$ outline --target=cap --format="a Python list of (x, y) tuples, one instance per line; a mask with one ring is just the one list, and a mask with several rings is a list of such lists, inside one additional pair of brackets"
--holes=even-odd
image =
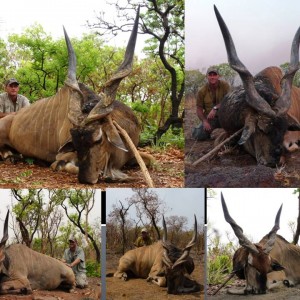
[(210, 73), (215, 73), (219, 75), (219, 72), (216, 67), (209, 67), (207, 71), (207, 75)]
[(147, 233), (148, 232), (146, 228), (144, 228), (140, 231), (143, 233), (143, 232)]
[(71, 241), (76, 242), (76, 237), (75, 239), (74, 235), (70, 235), (68, 240)]
[(19, 82), (14, 78), (10, 78), (12, 79), (7, 80), (5, 84), (6, 86), (14, 83), (18, 85), (19, 85)]

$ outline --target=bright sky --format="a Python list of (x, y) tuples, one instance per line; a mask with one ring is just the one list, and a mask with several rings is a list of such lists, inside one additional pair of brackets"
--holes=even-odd
[(273, 228), (276, 215), (279, 208), (283, 202), (283, 205), (280, 222), (280, 228), (277, 233), (281, 235), (289, 241), (292, 241), (292, 233), (288, 225), (289, 222), (297, 222), (298, 208), (298, 195), (293, 193), (294, 189), (286, 188), (262, 188), (258, 189), (254, 188), (247, 189), (243, 188), (214, 189), (217, 193), (215, 199), (207, 199), (208, 206), (207, 210), (208, 216), (208, 232), (211, 233), (212, 228), (218, 230), (223, 237), (222, 242), (228, 242), (225, 233), (230, 232), (230, 237), (235, 237), (231, 226), (225, 221), (221, 204), (220, 194), (222, 190), (230, 215), (243, 230), (245, 235), (253, 242), (257, 242)]
[[(17, 202), (12, 195), (10, 189), (0, 189), (0, 199), (1, 203), (0, 210), (0, 240), (1, 240), (3, 233), (3, 228), (4, 222), (8, 208), (11, 209), (11, 203), (15, 204)], [(101, 217), (101, 191), (96, 189), (96, 193), (95, 204), (89, 216), (89, 220), (91, 224), (95, 223), (97, 219)], [(67, 220), (66, 216), (63, 220), (65, 226)], [(11, 238), (13, 233), (9, 233)], [(49, 194), (47, 192), (45, 195)], [(45, 200), (47, 200), (46, 198), (45, 196)], [(9, 223), (10, 225), (10, 220)], [(100, 222), (99, 225), (100, 227)]]
[[(0, 37), (5, 38), (8, 34), (15, 33), (22, 33), (24, 29), (29, 27), (36, 23), (41, 24), (44, 30), (54, 38), (59, 38), (63, 37), (63, 31), (62, 27), (64, 25), (70, 37), (80, 37), (84, 33), (89, 33), (92, 31), (86, 27), (86, 21), (88, 20), (92, 23), (97, 22), (96, 16), (101, 11), (105, 11), (105, 15), (108, 21), (118, 20), (116, 17), (117, 13), (113, 6), (106, 4), (106, 0), (86, 0), (82, 1), (62, 0), (41, 1), (37, 0), (16, 0), (12, 2), (6, 1), (1, 2), (0, 25)], [(118, 46), (122, 47), (126, 45), (129, 38), (129, 32), (123, 34), (119, 34), (116, 38), (110, 40), (110, 44), (114, 46)], [(143, 38), (139, 36), (137, 40), (136, 55), (143, 47)]]
[(289, 60), (291, 43), (295, 33), (300, 25), (299, 10), (300, 12), (300, 1), (296, 0), (267, 0), (263, 1), (257, 0), (247, 1), (225, 0), (207, 0), (203, 1), (195, 0), (185, 0), (186, 14), (186, 69), (198, 69), (204, 73), (209, 66), (227, 62), (227, 56), (225, 46), (223, 40), (214, 12), (213, 5), (215, 4), (220, 12), (230, 31), (234, 41), (238, 55), (241, 60), (253, 74), (257, 73), (264, 68), (273, 65), (279, 65)]
[[(188, 188), (190, 189), (176, 188), (169, 189), (165, 188), (160, 188), (158, 189), (154, 189), (160, 198), (165, 201), (169, 210), (165, 213), (165, 217), (172, 215), (184, 216), (188, 218), (188, 227), (192, 228), (194, 221), (194, 214), (196, 214), (197, 220), (199, 224), (204, 224), (204, 189), (196, 189)], [(130, 189), (106, 189), (107, 194), (106, 197), (107, 204), (106, 205), (106, 216), (111, 212), (113, 204), (118, 204), (119, 199), (125, 204), (124, 200), (131, 197), (135, 193)], [(136, 219), (134, 209), (131, 207), (129, 211), (131, 218)]]

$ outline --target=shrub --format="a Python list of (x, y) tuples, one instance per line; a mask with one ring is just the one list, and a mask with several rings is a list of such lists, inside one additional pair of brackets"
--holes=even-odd
[(98, 263), (95, 261), (87, 260), (86, 262), (86, 266), (87, 276), (90, 277), (100, 277), (100, 263)]

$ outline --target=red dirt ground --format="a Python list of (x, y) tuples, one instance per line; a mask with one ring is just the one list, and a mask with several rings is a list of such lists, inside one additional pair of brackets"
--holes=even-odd
[[(15, 164), (5, 161), (0, 161), (0, 188), (70, 188), (98, 188), (102, 189), (116, 187), (120, 188), (131, 187), (129, 188), (147, 187), (144, 177), (139, 167), (135, 167), (132, 169), (125, 169), (125, 173), (133, 178), (131, 181), (120, 183), (119, 182), (109, 183), (99, 180), (97, 184), (93, 185), (85, 185), (79, 183), (76, 175), (65, 173), (67, 172), (54, 172), (48, 167), (43, 167), (33, 164), (29, 165), (28, 163), (20, 162)], [(184, 183), (184, 171), (183, 161), (184, 155), (183, 151), (172, 148), (162, 152), (155, 152), (150, 149), (146, 149), (147, 153), (153, 155), (156, 161), (153, 167), (149, 169), (149, 172), (155, 187), (183, 187)]]
[[(184, 295), (173, 295), (167, 294), (167, 288), (163, 288), (151, 283), (147, 283), (145, 279), (130, 279), (127, 281), (120, 280), (119, 278), (107, 277), (106, 280), (106, 287), (107, 291), (106, 300), (126, 299), (135, 300), (160, 300), (164, 299), (181, 300), (190, 300), (197, 299), (204, 300), (204, 293), (202, 292)], [(204, 280), (204, 263), (202, 259), (200, 262), (200, 258), (195, 259), (195, 255), (191, 254), (194, 259), (195, 265), (196, 266), (192, 276), (198, 282), (203, 284)], [(113, 273), (117, 270), (119, 258), (122, 256), (118, 255), (107, 253), (107, 259), (106, 263), (107, 267), (107, 273)]]
[[(220, 187), (298, 187), (300, 184), (300, 151), (293, 152), (287, 159), (286, 166), (282, 169), (275, 169), (260, 165), (257, 165), (256, 160), (242, 149), (241, 147), (233, 149), (228, 152), (223, 149), (215, 156), (209, 160), (204, 161), (195, 166), (191, 164), (214, 148), (214, 139), (199, 142), (192, 139), (191, 134), (191, 129), (200, 123), (196, 114), (196, 106), (194, 98), (190, 97), (185, 100), (185, 116), (184, 125), (186, 142), (185, 147), (185, 185), (188, 187), (211, 187), (215, 188)], [(217, 136), (223, 129), (217, 129), (213, 132), (213, 136)]]
[(0, 296), (0, 300), (4, 299), (11, 300), (81, 300), (85, 299), (94, 300), (100, 300), (99, 292), (100, 294), (100, 278), (88, 278), (89, 286), (84, 289), (80, 289), (76, 288), (75, 291), (70, 293), (65, 291), (59, 290), (47, 291), (45, 290), (33, 291), (33, 294), (29, 295), (10, 295)]

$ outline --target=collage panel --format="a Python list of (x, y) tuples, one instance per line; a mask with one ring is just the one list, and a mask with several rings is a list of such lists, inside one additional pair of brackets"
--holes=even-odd
[(299, 169), (299, 113), (298, 98), (300, 98), (298, 65), (299, 59), (299, 17), (300, 3), (292, 0), (286, 2), (254, 1), (242, 3), (234, 0), (224, 1), (209, 0), (205, 1), (186, 0), (185, 47), (186, 86), (185, 119), (186, 155), (185, 182), (187, 187), (294, 187), (300, 184)]
[(212, 300), (243, 299), (287, 299), (295, 300), (299, 298), (299, 273), (300, 249), (298, 245), (300, 222), (300, 215), (299, 204), (300, 194), (299, 189), (293, 188), (280, 189), (272, 188), (254, 188), (248, 189), (230, 188), (218, 189), (207, 190), (207, 214), (208, 218), (207, 241), (207, 298)]
[(62, 189), (51, 190), (43, 189), (0, 189), (1, 206), (0, 211), (0, 230), (1, 234), (0, 253), (0, 276), (1, 280), (0, 299), (62, 299), (67, 300), (100, 299), (100, 255), (101, 194), (100, 190), (85, 189), (80, 190), (70, 189), (66, 190)]
[(204, 189), (157, 189), (145, 188), (143, 189), (106, 189), (106, 296), (102, 294), (105, 299), (204, 299), (204, 280), (205, 276), (204, 263), (205, 244), (204, 223)]
[[(59, 13), (55, 5), (47, 4), (47, 10), (34, 0), (28, 0), (25, 8), (22, 0), (17, 0), (12, 25), (10, 15), (10, 5), (5, 3), (1, 19), (1, 54), (3, 62), (0, 66), (0, 151), (0, 171), (4, 176), (2, 184), (4, 188), (13, 188), (17, 182), (23, 188), (34, 186), (46, 188), (69, 187), (85, 188), (87, 184), (93, 184), (94, 188), (119, 187), (184, 187), (183, 159), (184, 138), (182, 129), (184, 93), (184, 0), (154, 1), (105, 1), (89, 0), (72, 3), (68, 0), (60, 3)], [(29, 11), (32, 19), (27, 19)]]

